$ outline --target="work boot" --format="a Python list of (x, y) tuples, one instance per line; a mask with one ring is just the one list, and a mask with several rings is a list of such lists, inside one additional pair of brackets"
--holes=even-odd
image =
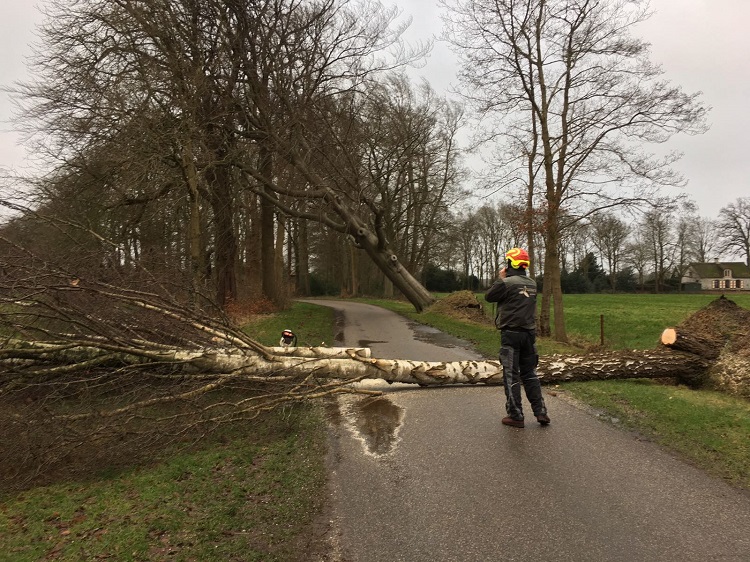
[(550, 424), (550, 419), (548, 415), (546, 414), (536, 415), (537, 422), (538, 421), (542, 426)]
[(524, 426), (524, 420), (518, 420), (509, 416), (502, 419), (502, 424), (510, 426), (519, 428), (523, 428)]

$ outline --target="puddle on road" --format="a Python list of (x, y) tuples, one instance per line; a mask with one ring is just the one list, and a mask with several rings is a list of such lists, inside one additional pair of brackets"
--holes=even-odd
[(409, 325), (414, 334), (414, 338), (418, 341), (428, 343), (445, 348), (464, 348), (468, 347), (468, 343), (432, 327), (411, 322)]
[(388, 343), (387, 341), (381, 340), (359, 340), (358, 345), (360, 347), (365, 348), (369, 348), (374, 344), (384, 343)]
[(344, 341), (345, 320), (343, 313), (339, 310), (334, 309), (334, 329), (335, 327), (334, 341), (342, 345)]
[(398, 440), (398, 434), (404, 420), (404, 409), (383, 397), (368, 397), (349, 404), (345, 409), (350, 427), (355, 434), (363, 443), (368, 453), (377, 456), (387, 455), (392, 452)]

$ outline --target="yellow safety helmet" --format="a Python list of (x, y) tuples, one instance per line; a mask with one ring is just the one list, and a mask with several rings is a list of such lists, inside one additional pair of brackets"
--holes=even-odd
[(518, 248), (513, 248), (505, 253), (505, 257), (509, 262), (511, 267), (515, 269), (528, 268), (530, 265), (530, 260), (528, 254), (524, 249)]

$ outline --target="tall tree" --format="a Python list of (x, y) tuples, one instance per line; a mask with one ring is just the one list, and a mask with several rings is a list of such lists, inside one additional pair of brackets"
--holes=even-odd
[[(653, 188), (661, 184), (678, 184), (681, 180), (670, 167), (677, 157), (673, 154), (658, 160), (643, 149), (649, 143), (662, 143), (678, 132), (699, 133), (704, 131), (705, 108), (700, 104), (698, 94), (687, 95), (661, 78), (662, 71), (648, 60), (649, 45), (631, 35), (631, 30), (648, 16), (648, 2), (639, 0), (461, 0), (444, 4), (451, 13), (447, 33), (462, 60), (459, 75), (466, 86), (462, 90), (481, 114), (494, 124), (493, 138), (497, 139), (510, 123), (519, 123), (517, 116), (531, 115), (524, 129), (528, 149), (518, 155), (525, 165), (529, 157), (541, 172), (538, 190), (545, 212), (545, 278), (540, 319), (541, 331), (549, 330), (550, 306), (554, 305), (554, 337), (559, 340), (567, 340), (560, 282), (559, 242), (565, 228), (576, 222), (563, 220), (564, 215), (580, 219), (601, 209), (652, 198)], [(517, 127), (511, 138), (519, 138)], [(507, 165), (518, 166), (517, 159)]]
[(714, 257), (718, 246), (718, 226), (715, 220), (705, 217), (696, 217), (692, 224), (690, 243), (690, 249), (692, 257), (698, 262), (705, 263)]
[(660, 204), (655, 206), (644, 214), (642, 221), (639, 227), (642, 234), (642, 239), (646, 244), (648, 255), (654, 278), (654, 290), (657, 294), (664, 289), (666, 281), (675, 263), (677, 243), (677, 205), (673, 202), (663, 199)]
[(732, 252), (745, 258), (746, 265), (750, 266), (750, 197), (742, 197), (733, 202), (721, 209), (717, 223), (719, 228), (721, 242), (723, 251)]

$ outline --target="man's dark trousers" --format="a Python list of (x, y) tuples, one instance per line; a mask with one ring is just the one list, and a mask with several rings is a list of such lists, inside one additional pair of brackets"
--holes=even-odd
[(538, 356), (535, 343), (535, 331), (503, 329), (501, 333), (500, 361), (503, 367), (503, 376), (506, 398), (506, 410), (508, 415), (514, 419), (523, 420), (520, 385), (523, 384), (527, 398), (531, 404), (534, 415), (538, 416), (548, 413), (542, 396), (541, 385), (536, 372), (538, 361)]

